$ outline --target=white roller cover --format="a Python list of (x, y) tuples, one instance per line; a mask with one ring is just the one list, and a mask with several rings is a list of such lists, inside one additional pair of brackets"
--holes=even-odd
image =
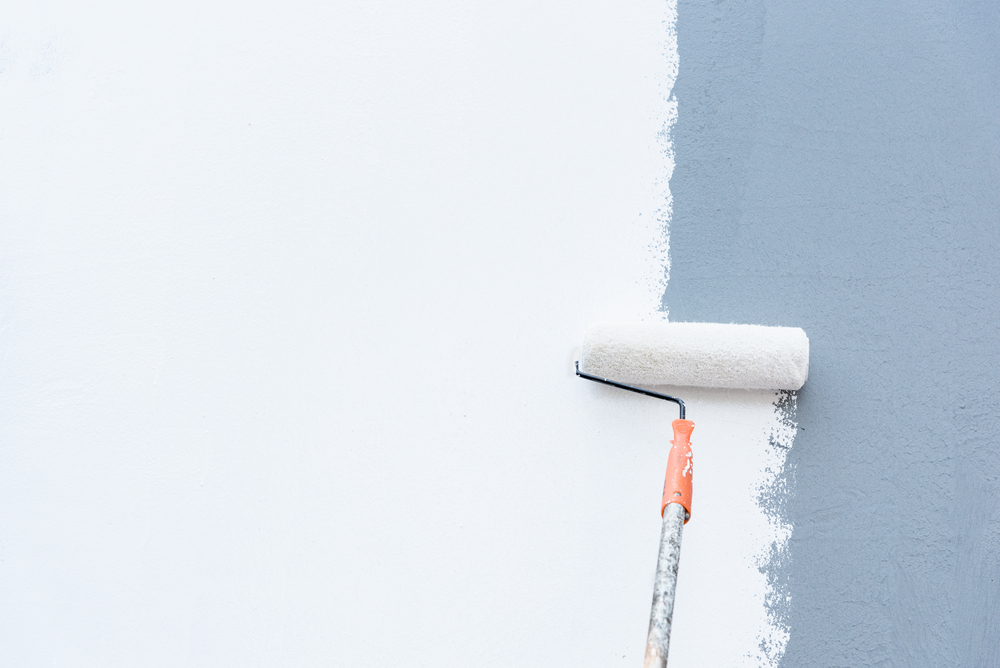
[(720, 388), (797, 390), (805, 383), (808, 372), (809, 343), (805, 332), (799, 328), (728, 324), (647, 322), (601, 322), (590, 325), (586, 331), (582, 352), (581, 371), (596, 376), (628, 384), (695, 386)]

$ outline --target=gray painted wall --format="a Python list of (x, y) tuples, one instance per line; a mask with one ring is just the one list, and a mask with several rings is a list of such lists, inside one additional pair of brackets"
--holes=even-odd
[(797, 399), (798, 434), (785, 473), (790, 492), (777, 510), (795, 525), (789, 549), (769, 566), (770, 576), (791, 601), (780, 609), (792, 633), (782, 666), (1000, 666), (1000, 461), (998, 407), (1000, 328), (1000, 3), (943, 1), (805, 3), (788, 0), (679, 1), (679, 118), (674, 135), (677, 165), (671, 184), (675, 204), (671, 233), (672, 270), (664, 301), (672, 319), (803, 326), (812, 339), (811, 378)]

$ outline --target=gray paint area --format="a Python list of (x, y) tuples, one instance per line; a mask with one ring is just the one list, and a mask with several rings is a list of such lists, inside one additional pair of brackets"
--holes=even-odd
[(670, 233), (672, 269), (664, 300), (670, 319), (802, 326), (811, 339), (811, 377), (797, 399), (799, 430), (784, 473), (787, 489), (774, 508), (794, 526), (788, 550), (766, 567), (779, 595), (774, 603), (791, 633), (782, 666), (1000, 666), (1000, 333), (1000, 13), (997, 2), (803, 2), (802, 1), (679, 2), (679, 119), (675, 129), (674, 215)]

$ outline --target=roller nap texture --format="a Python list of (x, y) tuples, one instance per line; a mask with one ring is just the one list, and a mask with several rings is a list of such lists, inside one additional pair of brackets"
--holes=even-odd
[(630, 384), (693, 386), (720, 388), (798, 390), (807, 379), (809, 343), (805, 332), (799, 328), (707, 323), (627, 322), (599, 322), (589, 326), (585, 335), (581, 360), (581, 370), (595, 376)]

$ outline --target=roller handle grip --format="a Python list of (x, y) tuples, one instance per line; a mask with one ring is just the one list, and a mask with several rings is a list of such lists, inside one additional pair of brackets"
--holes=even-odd
[(694, 422), (686, 419), (677, 419), (672, 422), (674, 436), (668, 458), (661, 508), (661, 518), (668, 504), (677, 503), (683, 506), (686, 512), (685, 523), (690, 519), (691, 513), (692, 484), (693, 474), (693, 460), (690, 442), (690, 436), (694, 428)]

